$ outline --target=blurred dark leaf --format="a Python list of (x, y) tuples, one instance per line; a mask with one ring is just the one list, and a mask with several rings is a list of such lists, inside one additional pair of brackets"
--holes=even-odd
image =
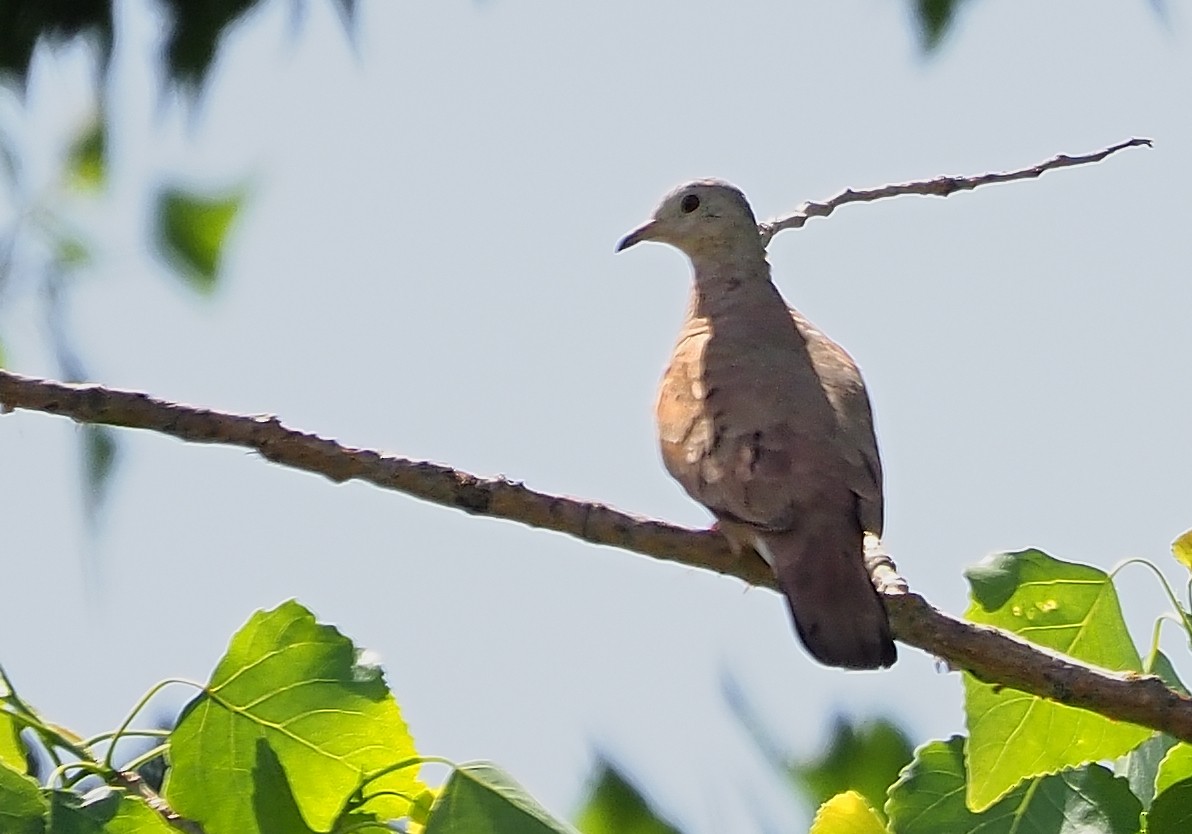
[(600, 759), (597, 765), (587, 798), (576, 817), (576, 827), (584, 834), (680, 834), (679, 830), (665, 821), (655, 813), (643, 795), (609, 762)]
[(900, 772), (913, 759), (913, 747), (904, 732), (896, 724), (884, 719), (869, 721), (855, 725), (843, 719), (837, 719), (827, 750), (820, 756), (804, 762), (790, 764), (789, 770), (800, 791), (817, 807), (835, 795), (851, 790), (858, 792), (874, 809), (883, 809), (888, 789), (896, 780)]
[(108, 427), (90, 424), (81, 427), (83, 448), (84, 482), (84, 505), (88, 519), (93, 522), (102, 508), (118, 453), (118, 445), (113, 432)]
[(106, 178), (107, 138), (106, 126), (102, 115), (97, 113), (72, 144), (68, 152), (65, 171), (68, 184), (80, 190), (94, 192), (103, 188)]
[(872, 720), (855, 725), (840, 717), (836, 719), (827, 748), (820, 756), (804, 761), (794, 761), (790, 753), (774, 741), (777, 737), (754, 708), (736, 679), (727, 676), (721, 683), (728, 706), (752, 738), (759, 750), (777, 771), (785, 772), (813, 810), (836, 795), (851, 790), (860, 794), (866, 802), (881, 813), (888, 788), (897, 778), (902, 768), (912, 760), (913, 748), (906, 734), (894, 723), (885, 719)]
[(219, 276), (219, 269), (228, 232), (243, 202), (243, 190), (228, 195), (211, 197), (178, 188), (166, 187), (158, 194), (156, 204), (156, 221), (155, 238), (159, 251), (193, 289), (202, 294), (210, 294), (214, 289)]
[(955, 13), (962, 0), (914, 0), (914, 12), (919, 31), (920, 43), (924, 52), (932, 52), (940, 45), (954, 20)]
[(64, 41), (81, 35), (93, 39), (99, 48), (101, 62), (106, 66), (112, 50), (113, 32), (111, 0), (0, 0), (0, 74), (10, 73), (22, 90), (26, 85), (30, 62), (36, 42), (43, 37), (53, 41)]
[(259, 0), (164, 0), (169, 20), (166, 27), (164, 55), (170, 79), (192, 92), (197, 91), (202, 85), (214, 59), (217, 47), (227, 28), (249, 9), (258, 4)]

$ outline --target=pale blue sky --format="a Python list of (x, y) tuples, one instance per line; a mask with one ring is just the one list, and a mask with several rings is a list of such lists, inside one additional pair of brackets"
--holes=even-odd
[[(651, 402), (686, 301), (688, 265), (661, 245), (614, 256), (613, 244), (680, 180), (718, 175), (742, 186), (763, 218), (851, 186), (1030, 165), (1057, 152), (1085, 152), (1137, 134), (1157, 142), (1096, 165), (941, 200), (908, 198), (849, 208), (770, 244), (775, 277), (788, 299), (854, 353), (869, 382), (887, 474), (887, 542), (914, 587), (954, 614), (966, 607), (962, 568), (994, 550), (1030, 546), (1107, 567), (1130, 555), (1166, 560), (1169, 539), (1192, 524), (1188, 313), (1192, 306), (1192, 52), (1183, 8), (1165, 26), (1142, 2), (972, 3), (949, 45), (932, 61), (919, 56), (902, 3), (773, 1), (551, 4), (547, 2), (364, 3), (354, 47), (320, 3), (292, 42), (286, 4), (274, 4), (234, 32), (195, 115), (159, 98), (148, 70), (156, 36), (147, 3), (123, 3), (124, 35), (114, 77), (113, 197), (85, 215), (107, 254), (75, 302), (75, 327), (98, 381), (228, 411), (276, 413), (290, 425), (410, 457), (427, 458), (695, 526), (707, 518), (664, 474), (655, 449)], [(98, 601), (87, 602), (71, 423), (20, 412), (0, 418), (0, 498), (6, 601), (0, 608), (0, 659), (31, 702), (84, 734), (112, 727), (150, 684), (169, 675), (203, 678), (250, 612), (294, 596), (380, 655), (422, 751), (455, 759), (493, 758), (560, 814), (572, 810), (594, 749), (610, 751), (692, 832), (720, 831), (755, 813), (787, 831), (804, 817), (767, 773), (721, 702), (719, 676), (736, 674), (786, 745), (808, 754), (822, 741), (833, 714), (898, 716), (919, 741), (963, 730), (959, 679), (907, 647), (892, 672), (853, 675), (816, 666), (795, 642), (780, 598), (735, 582), (501, 522), (476, 519), (357, 484), (339, 486), (230, 450), (123, 432), (125, 454), (96, 551), (107, 581)], [(250, 179), (254, 196), (229, 249), (225, 284), (212, 301), (194, 301), (142, 248), (148, 186), (169, 171), (214, 184)], [(38, 56), (27, 112), (5, 105), (48, 178), (55, 151), (90, 107), (86, 62), (78, 49)], [(31, 297), (7, 296), (0, 323), (14, 370), (52, 374)], [(1163, 597), (1141, 572), (1123, 582), (1130, 621), (1143, 641)]]

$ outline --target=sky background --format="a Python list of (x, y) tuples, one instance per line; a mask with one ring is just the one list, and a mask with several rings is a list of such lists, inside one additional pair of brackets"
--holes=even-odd
[[(718, 175), (743, 187), (761, 219), (850, 187), (1013, 168), (1143, 135), (1157, 143), (1091, 166), (951, 197), (887, 199), (778, 235), (768, 251), (783, 294), (857, 357), (869, 385), (887, 477), (887, 544), (914, 588), (952, 614), (967, 606), (962, 569), (993, 551), (1031, 546), (1107, 568), (1131, 555), (1156, 559), (1182, 585), (1167, 544), (1191, 524), (1192, 368), (1192, 55), (1187, 10), (1170, 3), (1166, 20), (1142, 2), (971, 3), (939, 55), (923, 58), (903, 3), (691, 2), (553, 4), (542, 0), (363, 4), (354, 39), (321, 3), (296, 27), (286, 4), (270, 3), (229, 37), (197, 109), (162, 93), (154, 72), (160, 21), (150, 3), (119, 3), (121, 26), (109, 96), (113, 135), (110, 194), (91, 205), (53, 191), (62, 150), (95, 107), (89, 55), (81, 46), (38, 55), (26, 104), (0, 92), (0, 115), (47, 191), (95, 237), (102, 254), (73, 297), (73, 331), (97, 382), (227, 411), (278, 414), (287, 424), (341, 440), (696, 526), (708, 518), (664, 473), (655, 446), (652, 399), (683, 313), (689, 278), (685, 258), (664, 246), (612, 249), (681, 180)], [(724, 703), (720, 681), (734, 676), (784, 746), (808, 756), (825, 740), (833, 716), (896, 716), (918, 742), (963, 731), (960, 679), (906, 646), (891, 672), (851, 674), (816, 666), (796, 643), (780, 597), (730, 580), (504, 522), (478, 519), (359, 484), (334, 485), (233, 449), (190, 445), (147, 433), (121, 432), (124, 453), (98, 535), (82, 524), (72, 422), (21, 411), (0, 419), (0, 659), (26, 699), (84, 735), (114, 727), (144, 690), (166, 676), (204, 679), (248, 614), (293, 596), (380, 656), (422, 753), (499, 762), (556, 813), (574, 809), (595, 751), (613, 756), (689, 831), (794, 830), (808, 819), (769, 772)], [(229, 245), (223, 284), (211, 300), (195, 299), (145, 246), (150, 191), (165, 176), (208, 187), (250, 183), (251, 199)], [(36, 298), (14, 282), (0, 301), (0, 326), (14, 371), (55, 375)], [(1121, 580), (1128, 620), (1142, 645), (1164, 600), (1153, 579), (1133, 568)], [(167, 712), (191, 696), (180, 688), (161, 700)]]

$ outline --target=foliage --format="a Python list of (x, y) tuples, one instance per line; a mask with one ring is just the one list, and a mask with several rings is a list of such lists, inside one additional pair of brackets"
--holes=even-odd
[[(104, 66), (110, 65), (114, 39), (113, 0), (0, 0), (0, 75), (9, 74), (21, 88), (26, 86), (35, 45), (42, 40), (52, 43), (83, 37), (93, 43)], [(163, 70), (171, 82), (194, 92), (201, 87), (213, 64), (219, 44), (233, 26), (250, 11), (262, 4), (262, 0), (167, 0), (163, 4)], [(347, 25), (355, 16), (356, 0), (335, 0)]]
[[(71, 294), (106, 257), (100, 245), (105, 235), (89, 229), (77, 219), (106, 198), (109, 187), (109, 132), (103, 113), (98, 111), (63, 142), (58, 182), (34, 182), (23, 163), (24, 150), (0, 129), (0, 200), (12, 204), (11, 221), (0, 229), (0, 302), (6, 293), (22, 292), (43, 299), (47, 334), (62, 380), (84, 382), (91, 375), (75, 344), (67, 313)], [(244, 188), (218, 193), (166, 184), (159, 187), (153, 210), (157, 219), (154, 241), (171, 273), (198, 296), (209, 296), (217, 289), (228, 241), (246, 197)], [(96, 520), (119, 458), (120, 447), (114, 433), (102, 426), (86, 426), (79, 432), (84, 506), (89, 520)], [(8, 361), (0, 338), (0, 368)]]
[[(152, 689), (118, 730), (85, 740), (45, 720), (15, 692), (6, 676), (0, 682), (0, 832), (168, 832), (177, 830), (169, 820), (176, 814), (208, 834), (299, 834), (303, 832), (385, 831), (391, 821), (427, 833), (575, 832), (570, 826), (550, 815), (507, 775), (487, 762), (454, 766), (441, 790), (428, 789), (419, 776), (424, 764), (450, 764), (441, 759), (419, 755), (381, 670), (334, 627), (317, 623), (310, 612), (293, 601), (253, 615), (236, 634), (207, 684), (167, 681)], [(154, 694), (168, 684), (189, 684), (199, 690), (171, 731), (133, 730), (132, 723)], [(169, 765), (162, 795), (156, 797), (134, 773), (148, 762), (164, 758)], [(159, 744), (129, 761), (115, 764), (119, 741), (138, 736), (154, 738)], [(28, 751), (35, 746), (55, 767), (42, 785), (29, 774)], [(83, 792), (95, 776), (103, 786)]]
[[(996, 834), (1027, 831), (1054, 834), (1171, 834), (1192, 830), (1192, 747), (1166, 735), (973, 679), (965, 674), (965, 711), (969, 734), (926, 743), (911, 753), (902, 732), (886, 721), (854, 726), (839, 720), (823, 755), (801, 763), (774, 749), (771, 737), (735, 690), (729, 692), (730, 703), (771, 763), (790, 778), (797, 793), (818, 806), (811, 834)], [(1143, 662), (1124, 626), (1112, 575), (1092, 567), (1058, 560), (1036, 549), (995, 555), (967, 571), (972, 597), (968, 620), (1008, 630), (1031, 642), (1105, 668), (1156, 674), (1175, 689), (1186, 693), (1167, 657), (1157, 648), (1158, 630)], [(638, 793), (627, 790), (634, 819), (657, 819)], [(1171, 618), (1187, 628), (1189, 608), (1164, 584), (1175, 610)], [(1191, 530), (1172, 543), (1173, 556), (1187, 567)], [(603, 834), (612, 828), (593, 827), (585, 834)], [(638, 824), (623, 830), (660, 831)]]
[[(309, 611), (292, 601), (256, 614), (237, 632), (213, 673), (170, 730), (131, 730), (136, 715), (165, 683), (152, 689), (117, 730), (86, 740), (42, 718), (0, 675), (0, 832), (174, 831), (171, 813), (211, 834), (279, 834), (397, 829), (425, 834), (491, 834), (577, 831), (545, 809), (494, 764), (458, 764), (419, 754), (381, 670), (334, 627), (318, 623)], [(812, 834), (912, 834), (1033, 831), (1078, 834), (1186, 833), (1192, 823), (1192, 747), (1160, 734), (965, 677), (965, 710), (969, 735), (928, 742), (912, 752), (902, 732), (889, 722), (838, 723), (822, 757), (801, 762), (776, 752), (759, 722), (738, 700), (734, 708), (775, 767), (788, 776), (797, 792), (818, 806)], [(1127, 634), (1111, 576), (1093, 567), (1062, 561), (1036, 550), (998, 554), (966, 572), (971, 588), (970, 620), (1000, 628), (1081, 661), (1114, 669), (1153, 673), (1183, 689), (1155, 637), (1143, 663)], [(615, 767), (601, 761), (577, 819), (584, 834), (680, 834)], [(157, 746), (117, 765), (117, 744), (131, 737), (151, 738)], [(159, 798), (136, 772), (164, 761), (167, 775)], [(450, 773), (439, 788), (421, 781), (425, 764), (448, 764)], [(49, 759), (54, 770), (40, 783), (30, 771), (36, 757)], [(1180, 624), (1188, 623), (1188, 608), (1168, 590)], [(1173, 553), (1182, 560), (1188, 534), (1173, 542)], [(102, 787), (83, 792), (98, 777)]]

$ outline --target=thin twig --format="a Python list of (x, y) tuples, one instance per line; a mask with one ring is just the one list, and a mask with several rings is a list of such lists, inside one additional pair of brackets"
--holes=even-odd
[[(348, 447), (316, 435), (287, 428), (277, 417), (238, 415), (164, 401), (142, 393), (31, 378), (0, 370), (0, 411), (19, 408), (67, 416), (77, 421), (151, 430), (191, 442), (216, 443), (250, 448), (274, 463), (321, 475), (337, 482), (356, 479), (475, 515), (504, 519), (692, 567), (712, 570), (758, 586), (776, 587), (770, 569), (754, 554), (734, 555), (721, 535), (711, 530), (691, 530), (621, 512), (601, 504), (538, 492), (503, 478), (481, 478), (447, 466)], [(1033, 646), (999, 630), (956, 620), (895, 583), (885, 583), (884, 599), (896, 637), (986, 681), (1169, 733), (1192, 743), (1192, 700), (1168, 688), (1158, 678), (1091, 668)], [(871, 566), (891, 567), (880, 552), (870, 553)]]
[(933, 179), (908, 182), (861, 190), (847, 189), (822, 202), (805, 202), (790, 214), (761, 223), (758, 228), (764, 245), (768, 245), (774, 235), (783, 230), (801, 228), (811, 217), (827, 217), (844, 204), (870, 202), (885, 198), (906, 195), (934, 196), (945, 197), (957, 192), (970, 190), (984, 185), (1036, 178), (1050, 170), (1098, 162), (1123, 149), (1139, 146), (1153, 147), (1152, 139), (1132, 138), (1092, 153), (1075, 156), (1060, 154), (1028, 168), (1005, 172), (993, 172), (971, 176), (941, 176)]

